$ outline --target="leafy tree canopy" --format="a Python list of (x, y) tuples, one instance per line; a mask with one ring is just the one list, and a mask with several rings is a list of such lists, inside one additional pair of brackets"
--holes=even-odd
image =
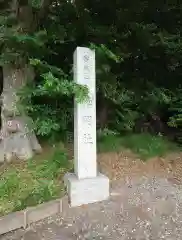
[(97, 87), (98, 121), (101, 127), (107, 127), (119, 132), (134, 131), (138, 120), (149, 121), (154, 118), (159, 120), (160, 124), (181, 128), (182, 118), (181, 82), (182, 70), (181, 66), (182, 60), (182, 17), (181, 13), (182, 7), (179, 1), (170, 0), (165, 2), (160, 0), (149, 1), (145, 0), (128, 1), (118, 0), (111, 1), (91, 0), (60, 1), (42, 0), (33, 0), (29, 1), (15, 0), (7, 1), (1, 0), (0, 5), (0, 37), (1, 65), (12, 63), (21, 67), (24, 62), (31, 64), (36, 71), (35, 81), (21, 91), (21, 99), (25, 110), (34, 119), (37, 134), (43, 136), (51, 136), (72, 131), (73, 116), (73, 98), (74, 94), (80, 102), (87, 93), (86, 89), (74, 84), (72, 78), (72, 56), (76, 46), (86, 46), (96, 49), (97, 73)]

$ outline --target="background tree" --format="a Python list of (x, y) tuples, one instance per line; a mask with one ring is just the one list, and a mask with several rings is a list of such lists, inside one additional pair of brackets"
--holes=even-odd
[[(60, 69), (50, 66), (44, 60), (49, 54), (49, 57), (55, 53), (50, 49), (48, 41), (52, 41), (56, 42), (55, 32), (47, 32), (47, 31), (44, 25), (45, 18), (48, 16), (50, 25), (52, 15), (48, 15), (50, 10), (56, 8), (58, 3), (50, 1), (52, 0), (34, 1), (35, 0), (29, 1), (14, 0), (12, 1), (2, 1), (0, 6), (1, 12), (1, 36), (1, 63), (3, 71), (3, 83), (1, 120), (2, 124), (1, 133), (1, 161), (7, 160), (8, 161), (15, 157), (21, 159), (27, 159), (33, 156), (34, 151), (40, 151), (41, 148), (34, 133), (32, 120), (26, 115), (25, 107), (19, 103), (21, 90), (21, 93), (24, 86), (24, 93), (27, 105), (29, 100), (28, 92), (30, 89), (26, 92), (26, 87), (30, 85), (32, 88), (35, 84), (36, 92), (32, 93), (36, 95), (37, 91), (42, 97), (46, 94), (49, 95), (48, 91), (58, 92), (67, 95), (79, 92), (79, 96), (84, 91), (78, 86), (70, 82), (65, 73)], [(39, 68), (43, 81), (43, 85), (40, 87), (39, 83), (34, 81), (36, 74), (34, 70), (35, 65)], [(50, 117), (49, 120), (49, 126), (54, 129), (58, 126), (52, 124)], [(46, 104), (44, 101), (44, 116), (46, 113)], [(55, 114), (53, 110), (51, 114)], [(60, 42), (61, 37), (59, 37)]]
[[(181, 114), (182, 109), (181, 92), (181, 55), (182, 48), (181, 39), (181, 4), (173, 0), (167, 2), (159, 1), (109, 1), (91, 0), (79, 1), (37, 1), (28, 2), (14, 1), (1, 1), (1, 55), (4, 77), (4, 83), (2, 113), (2, 142), (5, 147), (6, 159), (14, 152), (20, 158), (24, 148), (23, 158), (31, 156), (34, 150), (40, 149), (32, 129), (41, 137), (58, 139), (67, 135), (73, 130), (73, 94), (80, 100), (84, 98), (87, 90), (74, 84), (72, 80), (72, 56), (76, 46), (84, 46), (96, 49), (97, 75), (97, 90), (98, 128), (108, 128), (123, 134), (135, 131), (148, 131), (154, 134), (159, 133), (170, 135), (177, 127), (178, 137), (180, 137), (182, 119)], [(8, 119), (18, 120), (21, 130), (17, 130), (7, 127)], [(27, 121), (23, 120), (25, 115), (31, 117), (34, 121), (34, 125), (28, 130), (21, 126), (27, 125)], [(18, 99), (21, 99), (21, 108), (17, 108), (20, 104), (15, 104), (17, 97), (17, 92), (21, 87), (21, 91), (18, 95)], [(22, 132), (26, 140), (26, 146), (20, 144)], [(17, 80), (13, 82), (13, 75)]]

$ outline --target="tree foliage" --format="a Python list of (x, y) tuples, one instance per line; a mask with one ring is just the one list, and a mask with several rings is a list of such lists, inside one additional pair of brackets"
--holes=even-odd
[(96, 49), (97, 75), (97, 94), (98, 122), (100, 127), (105, 127), (120, 132), (142, 131), (146, 125), (148, 131), (165, 133), (164, 126), (181, 129), (182, 119), (182, 106), (181, 83), (182, 70), (181, 66), (182, 60), (182, 18), (181, 14), (182, 6), (178, 1), (172, 0), (164, 2), (160, 0), (149, 1), (145, 0), (111, 1), (90, 0), (80, 1), (48, 1), (32, 0), (23, 4), (19, 1), (14, 1), (19, 3), (18, 12), (27, 5), (33, 22), (29, 21), (28, 31), (23, 20), (23, 16), (15, 14), (11, 8), (11, 15), (8, 10), (9, 5), (8, 1), (1, 2), (1, 23), (0, 32), (1, 64), (5, 64), (9, 61), (13, 61), (17, 64), (22, 59), (27, 61), (35, 68), (36, 76), (34, 84), (23, 89), (21, 93), (22, 104), (27, 112), (34, 120), (37, 134), (43, 136), (49, 136), (72, 131), (73, 121), (73, 95), (77, 97), (78, 101), (82, 101), (87, 93), (86, 89), (74, 84), (72, 80), (72, 56), (76, 46), (84, 46)]

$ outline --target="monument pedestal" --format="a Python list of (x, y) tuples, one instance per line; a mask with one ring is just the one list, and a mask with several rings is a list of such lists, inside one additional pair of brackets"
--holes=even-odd
[(106, 176), (99, 173), (98, 176), (90, 178), (78, 179), (78, 177), (73, 173), (69, 173), (64, 176), (65, 185), (67, 186), (67, 190), (69, 199), (69, 203), (71, 207), (80, 206), (84, 204), (87, 204), (102, 201), (108, 199), (109, 195), (109, 180)]

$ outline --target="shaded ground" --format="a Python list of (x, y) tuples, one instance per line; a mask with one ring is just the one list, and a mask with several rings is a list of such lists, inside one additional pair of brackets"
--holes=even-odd
[(182, 181), (182, 153), (178, 152), (179, 153), (173, 153), (169, 154), (165, 157), (158, 157), (152, 158), (146, 161), (142, 161), (138, 156), (134, 154), (129, 150), (125, 150), (119, 152), (107, 153), (99, 154), (98, 160), (100, 171), (107, 175), (111, 180), (120, 180), (118, 179), (128, 178), (132, 176), (158, 176), (167, 178), (171, 178), (176, 181)]
[(22, 239), (27, 240), (38, 240), (42, 239), (49, 240), (56, 240), (60, 239), (67, 240), (71, 239), (75, 240), (80, 239), (90, 240), (99, 239), (141, 240), (148, 239), (152, 240), (161, 239), (168, 239), (173, 240), (182, 239), (182, 188), (181, 181), (182, 177), (181, 164), (181, 154), (169, 155), (165, 160), (161, 158), (152, 159), (146, 163), (137, 160), (136, 156), (126, 151), (121, 153), (100, 154), (99, 159), (99, 165), (102, 171), (106, 173), (111, 178), (111, 196), (109, 200), (101, 203), (92, 204), (77, 208), (69, 209), (65, 198), (64, 213), (60, 216), (54, 216), (50, 218), (31, 226), (26, 231), (20, 230), (0, 237), (0, 240), (14, 239), (18, 240)]

